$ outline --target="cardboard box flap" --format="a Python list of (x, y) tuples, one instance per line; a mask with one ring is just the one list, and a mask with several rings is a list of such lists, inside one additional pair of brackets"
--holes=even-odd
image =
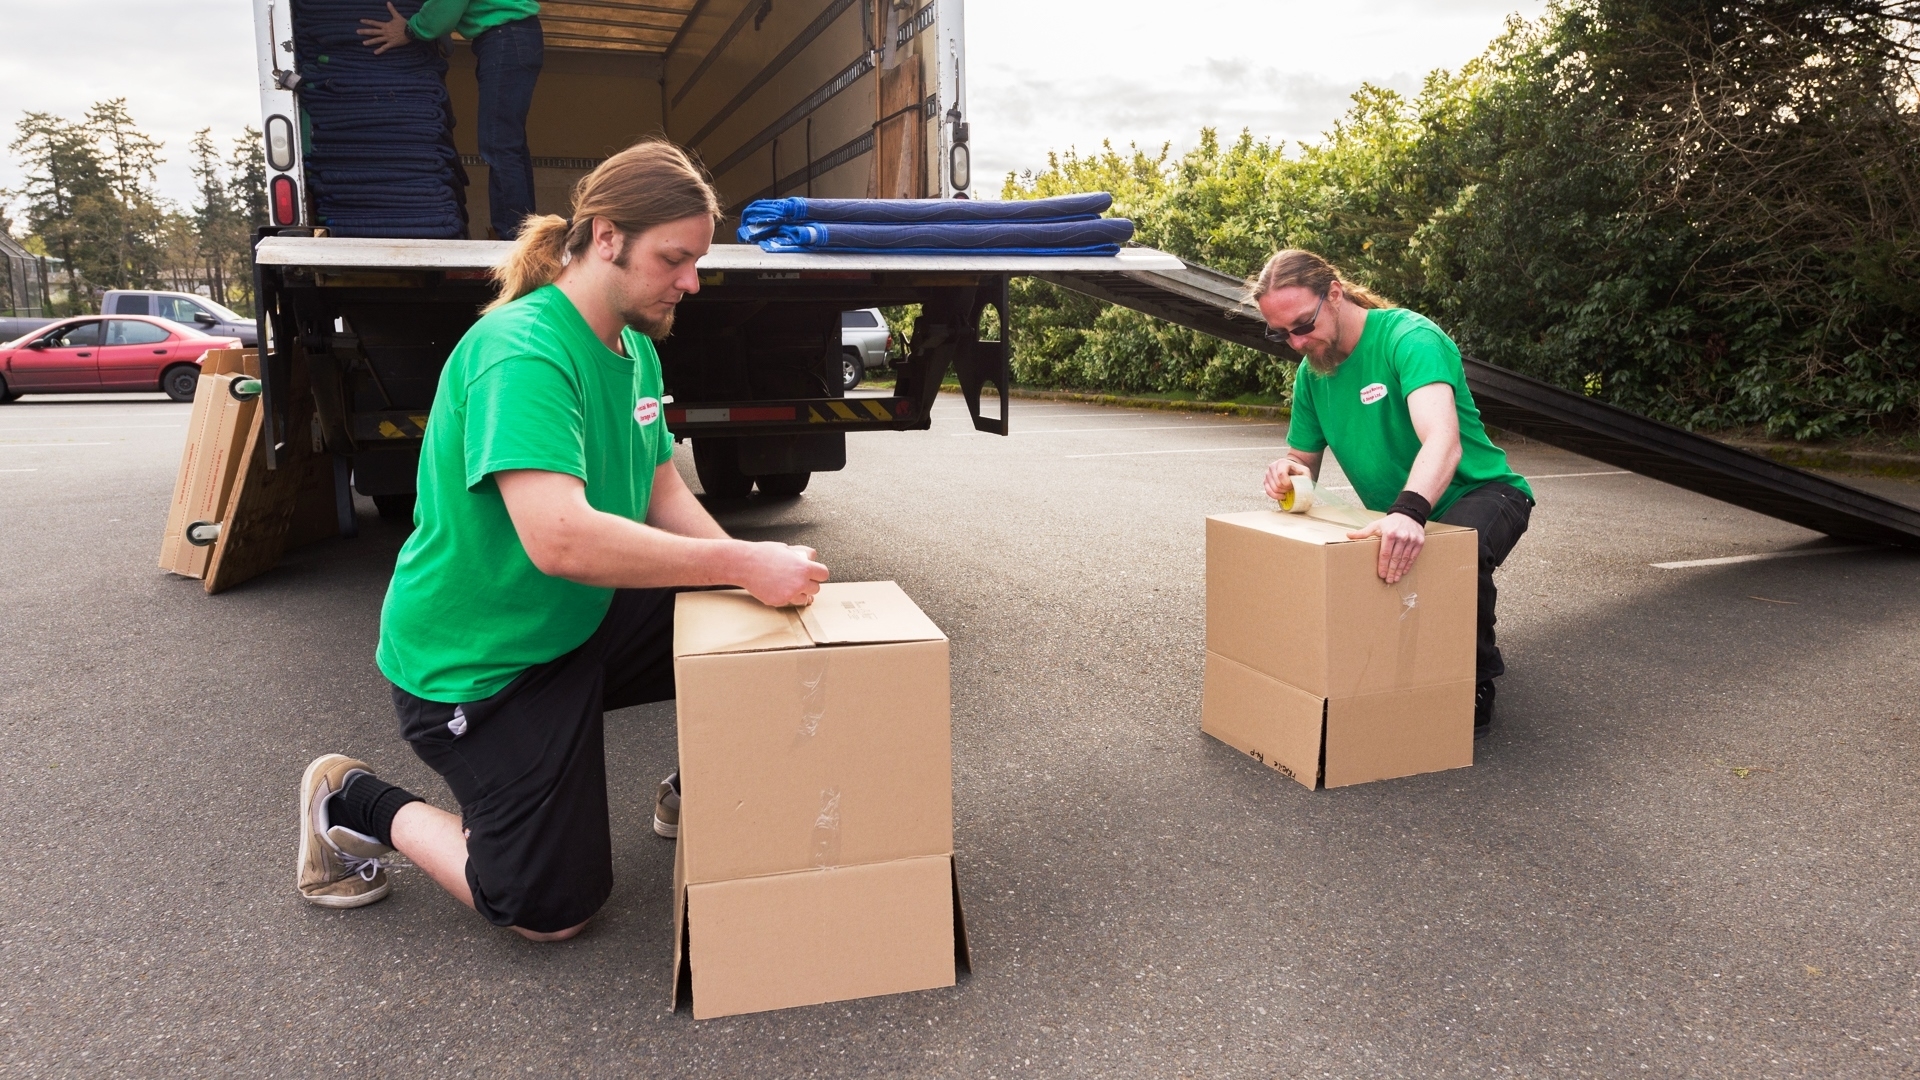
[[(1354, 543), (1347, 534), (1387, 515), (1371, 510), (1336, 507), (1316, 507), (1305, 514), (1293, 514), (1272, 510), (1213, 515), (1209, 518), (1302, 542), (1323, 545)], [(1461, 531), (1462, 527), (1429, 520), (1424, 530), (1429, 534)]]
[(674, 657), (809, 648), (814, 644), (794, 609), (768, 607), (743, 590), (685, 592), (678, 595), (675, 610)]
[(813, 604), (801, 610), (799, 616), (812, 642), (819, 645), (868, 644), (936, 640), (945, 640), (945, 635), (893, 581), (823, 584)]

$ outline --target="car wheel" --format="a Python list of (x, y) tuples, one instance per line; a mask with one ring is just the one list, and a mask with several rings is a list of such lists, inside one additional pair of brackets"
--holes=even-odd
[(10, 403), (18, 399), (21, 395), (19, 392), (11, 391), (6, 384), (4, 377), (0, 377), (0, 404)]
[(371, 497), (380, 518), (387, 521), (399, 522), (412, 525), (417, 496), (411, 493), (376, 495)]
[(160, 384), (162, 390), (175, 402), (191, 402), (194, 398), (200, 371), (196, 366), (182, 364), (168, 369), (162, 374)]
[(851, 390), (859, 384), (864, 373), (861, 357), (857, 352), (847, 351), (842, 354), (842, 387), (843, 391)]
[(810, 482), (811, 472), (790, 473), (763, 475), (754, 479), (762, 495), (771, 498), (789, 498), (796, 497), (804, 491)]
[(693, 452), (696, 474), (705, 493), (713, 497), (727, 499), (745, 498), (752, 489), (753, 479), (740, 470), (737, 441), (732, 438), (709, 438), (693, 438)]

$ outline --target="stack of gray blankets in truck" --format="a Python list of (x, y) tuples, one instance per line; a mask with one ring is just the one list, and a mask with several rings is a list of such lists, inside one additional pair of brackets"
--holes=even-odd
[[(293, 9), (300, 100), (305, 118), (307, 177), (316, 202), (316, 222), (337, 237), (459, 238), (465, 235), (464, 174), (451, 139), (452, 115), (444, 79), (447, 63), (437, 42), (413, 42), (377, 55), (358, 33), (362, 19), (389, 20), (385, 0), (303, 0)], [(407, 18), (419, 9), (421, 0), (397, 0), (396, 6)]]
[(1113, 255), (1133, 236), (1134, 226), (1128, 219), (1100, 217), (1113, 203), (1109, 193), (1089, 193), (1022, 201), (940, 200), (844, 200), (794, 198), (752, 201), (742, 212), (738, 236), (742, 243), (756, 243), (765, 251), (791, 253), (882, 252), (899, 254), (1050, 255)]

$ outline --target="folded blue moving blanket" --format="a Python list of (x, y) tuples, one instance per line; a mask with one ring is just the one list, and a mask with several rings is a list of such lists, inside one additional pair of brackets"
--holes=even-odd
[(984, 254), (1113, 254), (1133, 235), (1134, 225), (1127, 219), (1097, 218), (1066, 222), (938, 222), (892, 225), (863, 223), (795, 224), (782, 226), (759, 241), (762, 249), (772, 252), (879, 251), (908, 254), (933, 254), (963, 251)]
[(738, 237), (769, 252), (784, 253), (868, 251), (909, 254), (1102, 255), (1112, 255), (1133, 236), (1134, 224), (1126, 219), (1098, 217), (1113, 202), (1110, 193), (1093, 193), (1034, 200), (994, 202), (975, 200), (814, 200), (799, 198), (757, 201), (744, 208)]
[(742, 211), (740, 237), (743, 242), (753, 242), (768, 236), (781, 226), (795, 224), (842, 223), (899, 224), (945, 222), (1057, 222), (1095, 219), (1112, 205), (1112, 195), (1100, 192), (1030, 200), (1002, 201), (927, 199), (819, 199), (793, 198), (753, 201)]

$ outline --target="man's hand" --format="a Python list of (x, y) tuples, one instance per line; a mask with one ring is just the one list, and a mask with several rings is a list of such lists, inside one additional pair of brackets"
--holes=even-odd
[(1379, 577), (1388, 584), (1396, 584), (1409, 571), (1424, 546), (1425, 534), (1423, 526), (1404, 514), (1389, 514), (1361, 530), (1348, 533), (1348, 539), (1359, 540), (1377, 536), (1381, 541), (1377, 570)]
[(362, 45), (375, 46), (375, 54), (380, 55), (389, 49), (407, 46), (411, 40), (407, 32), (407, 19), (400, 14), (392, 2), (388, 2), (387, 6), (391, 16), (390, 20), (384, 21), (368, 18), (360, 20), (364, 27), (356, 32), (365, 39)]
[(1264, 489), (1267, 496), (1277, 501), (1286, 493), (1292, 490), (1291, 476), (1302, 476), (1312, 478), (1313, 470), (1305, 463), (1290, 456), (1272, 462), (1265, 473), (1264, 480)]
[(758, 542), (750, 546), (739, 575), (740, 583), (755, 598), (772, 607), (803, 606), (810, 604), (819, 591), (819, 583), (828, 579), (829, 569), (817, 560), (817, 552), (812, 548), (775, 542)]

